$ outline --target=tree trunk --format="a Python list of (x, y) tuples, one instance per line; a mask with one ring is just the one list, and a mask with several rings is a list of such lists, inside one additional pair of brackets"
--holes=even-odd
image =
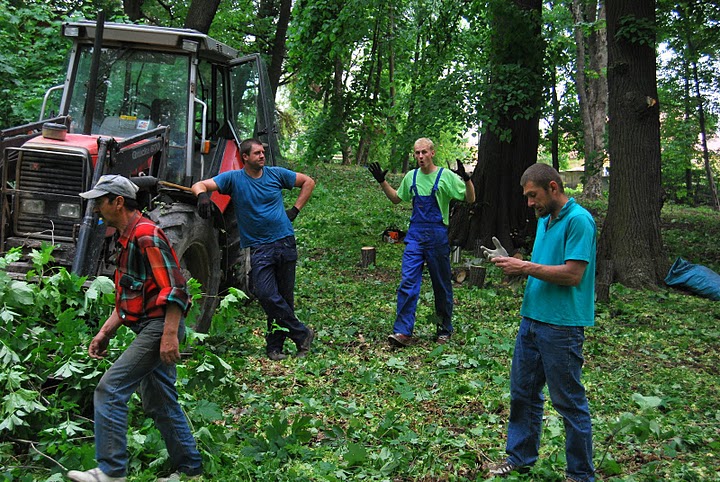
[[(608, 102), (608, 88), (605, 73), (607, 65), (607, 37), (605, 29), (598, 26), (605, 18), (604, 7), (595, 1), (573, 0), (572, 10), (575, 23), (575, 38), (577, 49), (577, 62), (576, 82), (583, 123), (585, 174), (583, 195), (590, 199), (596, 199), (602, 196), (602, 180), (603, 164), (605, 157), (605, 130)], [(586, 36), (585, 29), (587, 24), (593, 24), (592, 32)], [(593, 73), (589, 79), (585, 72)]]
[(268, 67), (268, 77), (274, 98), (280, 85), (283, 69), (283, 64), (286, 54), (286, 46), (288, 25), (291, 17), (292, 0), (280, 0), (280, 6), (279, 13), (275, 27), (276, 27), (270, 55), (270, 63)]
[(707, 142), (707, 133), (703, 100), (701, 95), (698, 74), (697, 63), (693, 61), (693, 77), (695, 89), (695, 94), (697, 98), (701, 145), (703, 152), (704, 165), (710, 191), (711, 199), (711, 204), (714, 210), (720, 211), (720, 202), (718, 199), (718, 194), (711, 167)]
[(208, 33), (220, 3), (220, 0), (192, 0), (187, 15), (184, 26), (185, 28), (194, 29), (206, 34)]
[[(450, 239), (455, 240), (467, 249), (473, 249), (478, 242), (491, 247), (491, 236), (496, 236), (511, 254), (522, 248), (528, 254), (535, 231), (536, 220), (532, 210), (528, 209), (520, 184), (520, 178), (525, 169), (536, 162), (539, 139), (539, 119), (542, 100), (543, 49), (540, 34), (540, 17), (542, 1), (516, 0), (509, 4), (494, 4), (491, 36), (499, 40), (491, 45), (490, 88), (510, 94), (513, 90), (506, 85), (521, 76), (526, 94), (524, 105), (512, 105), (506, 110), (501, 99), (499, 105), (483, 106), (497, 116), (498, 125), (497, 129), (489, 128), (481, 134), (478, 145), (478, 164), (472, 176), (477, 196), (477, 202), (471, 206), (459, 204), (450, 225)], [(502, 78), (502, 73), (520, 66), (523, 70), (523, 74)]]
[[(611, 162), (608, 210), (598, 245), (598, 279), (606, 283), (619, 282), (632, 288), (649, 288), (657, 286), (667, 271), (669, 264), (664, 250), (660, 232), (661, 190), (660, 126), (657, 96), (655, 41), (655, 0), (607, 0), (608, 49), (609, 123), (609, 149)], [(598, 291), (598, 298), (602, 301), (608, 294)]]
[(333, 119), (335, 120), (336, 124), (335, 128), (336, 138), (340, 147), (342, 155), (342, 165), (348, 165), (351, 163), (351, 149), (348, 136), (345, 130), (345, 116), (346, 114), (344, 106), (344, 85), (343, 78), (344, 70), (342, 58), (337, 54), (334, 61), (334, 76), (332, 106)]
[(551, 131), (551, 146), (552, 166), (558, 171), (560, 171), (559, 160), (559, 130), (560, 104), (557, 92), (557, 74), (554, 66), (551, 73), (551, 97), (553, 116)]
[(123, 11), (128, 17), (131, 21), (136, 22), (143, 18), (142, 7), (144, 3), (144, 0), (123, 0)]

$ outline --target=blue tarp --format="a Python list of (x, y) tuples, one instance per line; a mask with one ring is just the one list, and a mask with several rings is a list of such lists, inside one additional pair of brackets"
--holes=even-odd
[(698, 295), (709, 298), (716, 301), (720, 301), (720, 276), (719, 274), (704, 266), (691, 263), (679, 256), (670, 269), (664, 281), (669, 286), (686, 289)]

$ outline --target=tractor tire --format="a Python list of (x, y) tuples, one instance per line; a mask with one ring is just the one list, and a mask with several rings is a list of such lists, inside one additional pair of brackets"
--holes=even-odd
[(221, 263), (221, 252), (218, 240), (218, 230), (214, 227), (212, 219), (203, 219), (198, 215), (194, 206), (182, 203), (175, 203), (169, 206), (165, 205), (150, 212), (149, 217), (155, 221), (164, 231), (176, 253), (183, 273), (188, 280), (190, 276), (202, 284), (202, 296), (196, 303), (201, 304), (194, 330), (201, 333), (205, 333), (209, 330), (214, 313), (219, 301), (219, 287), (222, 274)]
[(234, 205), (231, 203), (227, 208), (223, 215), (224, 228), (226, 239), (226, 254), (227, 258), (228, 274), (221, 288), (223, 291), (233, 287), (242, 291), (247, 295), (249, 300), (253, 298), (250, 286), (250, 272), (251, 268), (250, 259), (250, 248), (240, 248), (240, 240), (237, 219), (234, 212)]

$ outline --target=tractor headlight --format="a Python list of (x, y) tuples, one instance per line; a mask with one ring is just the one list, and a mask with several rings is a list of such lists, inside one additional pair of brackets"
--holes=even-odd
[(58, 207), (58, 216), (66, 218), (79, 218), (81, 213), (81, 208), (79, 204), (71, 203), (60, 203)]
[(20, 207), (21, 211), (30, 214), (44, 214), (45, 210), (45, 203), (43, 200), (33, 199), (22, 199)]

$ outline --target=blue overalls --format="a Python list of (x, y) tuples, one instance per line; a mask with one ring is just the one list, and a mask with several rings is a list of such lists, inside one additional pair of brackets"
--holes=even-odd
[(415, 313), (421, 285), (423, 265), (427, 263), (434, 293), (435, 309), (438, 320), (436, 336), (449, 335), (454, 331), (451, 323), (453, 304), (453, 298), (451, 277), (450, 252), (447, 227), (443, 221), (442, 214), (436, 196), (440, 179), (444, 168), (439, 168), (430, 196), (420, 196), (417, 190), (416, 181), (418, 168), (414, 171), (412, 184), (410, 191), (413, 195), (413, 208), (408, 232), (405, 238), (406, 245), (402, 260), (402, 278), (397, 293), (397, 314), (393, 332), (412, 336), (416, 317)]

